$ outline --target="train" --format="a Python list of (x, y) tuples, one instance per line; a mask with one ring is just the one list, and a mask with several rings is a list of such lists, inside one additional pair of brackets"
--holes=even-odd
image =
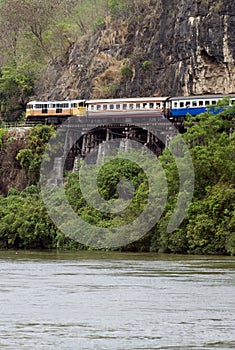
[(135, 118), (151, 116), (155, 117), (166, 118), (175, 123), (179, 122), (183, 122), (187, 114), (195, 116), (205, 112), (210, 109), (213, 113), (217, 113), (222, 110), (215, 108), (218, 101), (225, 98), (229, 98), (229, 105), (235, 105), (235, 95), (200, 95), (172, 97), (171, 96), (159, 97), (122, 98), (112, 99), (95, 99), (89, 100), (83, 99), (79, 99), (59, 101), (34, 101), (28, 102), (26, 109), (26, 123), (35, 123), (52, 124), (56, 125), (62, 123), (71, 116), (82, 118), (120, 118), (130, 116)]

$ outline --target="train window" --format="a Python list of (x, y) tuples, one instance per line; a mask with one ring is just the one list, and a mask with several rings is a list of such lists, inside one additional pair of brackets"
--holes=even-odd
[(199, 106), (203, 106), (203, 101), (199, 101)]
[(127, 104), (123, 104), (123, 110), (127, 110)]
[(160, 103), (156, 103), (156, 108), (160, 108), (161, 107)]
[(41, 104), (36, 104), (35, 107), (37, 109), (42, 109), (43, 105)]
[(103, 105), (103, 110), (107, 110), (107, 105)]
[(136, 109), (140, 109), (140, 103), (136, 103)]
[(116, 109), (119, 110), (120, 110), (120, 104), (116, 104)]
[(147, 103), (143, 103), (143, 108), (146, 108), (147, 107)]
[(90, 110), (94, 110), (94, 108), (95, 110), (94, 105), (90, 105)]
[(186, 103), (186, 107), (190, 107), (190, 101), (187, 101)]
[(134, 105), (133, 104), (129, 104), (129, 109), (133, 109), (134, 107)]
[(217, 101), (216, 103), (216, 100), (212, 100), (212, 105), (216, 105)]
[(183, 108), (184, 106), (184, 102), (180, 102), (180, 107)]
[(101, 110), (101, 105), (97, 105), (96, 108), (97, 110)]
[(112, 104), (110, 104), (110, 110), (113, 110), (114, 109), (114, 105)]
[(210, 101), (206, 100), (205, 103), (206, 106), (210, 105)]
[(192, 101), (192, 105), (193, 107), (197, 107), (197, 101)]
[(152, 108), (150, 109), (154, 108), (154, 103), (149, 103), (149, 108)]
[(77, 108), (77, 103), (72, 103), (71, 106), (73, 108)]
[(177, 108), (178, 107), (178, 103), (176, 102), (174, 102), (174, 108)]

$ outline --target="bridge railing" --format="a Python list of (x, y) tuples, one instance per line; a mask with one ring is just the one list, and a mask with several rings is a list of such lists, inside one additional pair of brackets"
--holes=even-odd
[(22, 127), (26, 128), (35, 126), (38, 124), (27, 124), (24, 122), (0, 122), (0, 128), (3, 129), (8, 129), (21, 127), (22, 129)]

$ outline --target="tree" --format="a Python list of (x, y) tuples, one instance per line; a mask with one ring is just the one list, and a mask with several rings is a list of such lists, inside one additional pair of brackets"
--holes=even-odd
[(224, 108), (228, 104), (223, 101), (218, 106), (219, 108), (223, 107), (217, 115), (208, 112), (195, 117), (188, 116), (187, 123), (190, 127), (183, 136), (189, 147), (194, 166), (195, 178), (195, 187), (193, 200), (184, 221), (177, 230), (171, 233), (167, 233), (167, 226), (174, 210), (177, 189), (178, 179), (173, 157), (170, 155), (167, 149), (160, 158), (165, 169), (168, 181), (168, 201), (164, 215), (159, 221), (155, 229), (151, 244), (152, 250), (180, 253), (213, 254), (235, 254), (235, 237), (234, 233), (235, 211), (234, 201), (235, 187), (235, 143), (234, 120), (234, 107), (228, 107)]
[(5, 119), (11, 119), (12, 113), (16, 118), (20, 116), (25, 109), (28, 99), (32, 92), (34, 87), (35, 73), (36, 75), (36, 69), (34, 65), (30, 63), (26, 63), (18, 67), (15, 63), (10, 64), (12, 65), (5, 66), (2, 68), (0, 80), (0, 102), (6, 105)]
[(7, 28), (7, 32), (14, 38), (14, 52), (16, 56), (16, 52), (17, 46), (23, 34), (27, 32), (32, 34), (36, 41), (36, 43), (46, 55), (51, 56), (50, 47), (47, 41), (47, 34), (49, 30), (58, 8), (59, 8), (60, 2), (59, 0), (48, 1), (44, 0), (23, 0), (19, 2), (16, 0), (5, 0), (1, 7), (1, 11), (2, 25), (4, 26), (8, 24)]
[[(43, 155), (47, 144), (49, 140), (53, 135), (55, 131), (53, 126), (42, 125), (38, 125), (38, 126), (31, 129), (28, 137), (27, 144), (27, 148), (23, 149), (19, 151), (16, 157), (22, 167), (28, 170), (28, 185), (36, 185), (38, 182), (40, 174), (40, 168)], [(61, 145), (56, 145), (59, 147)]]

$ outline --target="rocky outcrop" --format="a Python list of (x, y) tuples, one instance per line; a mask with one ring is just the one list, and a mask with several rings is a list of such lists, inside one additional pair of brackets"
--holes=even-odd
[(49, 65), (36, 89), (36, 97), (45, 99), (90, 98), (137, 96), (206, 94), (222, 93), (227, 94), (235, 92), (235, 9), (233, 0), (145, 0), (142, 7), (138, 9), (139, 13), (129, 14), (128, 18), (121, 18), (115, 21), (107, 18), (95, 35), (83, 37), (71, 46), (64, 57), (60, 57), (56, 63)]
[(14, 188), (19, 190), (23, 190), (27, 185), (28, 178), (26, 170), (22, 168), (16, 158), (18, 151), (25, 148), (27, 143), (27, 137), (29, 130), (22, 128), (16, 128), (8, 131), (7, 135), (4, 138), (2, 144), (0, 148), (0, 195), (7, 195), (9, 189)]

